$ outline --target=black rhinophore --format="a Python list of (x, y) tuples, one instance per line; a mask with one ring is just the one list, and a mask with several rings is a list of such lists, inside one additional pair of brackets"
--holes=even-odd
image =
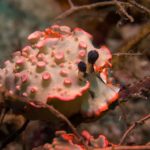
[(95, 63), (99, 56), (98, 52), (95, 50), (91, 50), (90, 52), (89, 50), (88, 57), (88, 63), (93, 64)]
[(79, 71), (84, 72), (86, 72), (86, 66), (85, 62), (81, 61), (78, 63), (78, 67)]

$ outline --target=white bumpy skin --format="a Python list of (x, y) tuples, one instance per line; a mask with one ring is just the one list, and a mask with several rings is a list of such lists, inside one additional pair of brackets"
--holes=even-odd
[[(89, 117), (98, 116), (104, 111), (108, 109), (108, 106), (118, 98), (118, 94), (119, 88), (116, 87), (109, 83), (109, 79), (107, 73), (107, 68), (111, 66), (111, 60), (112, 56), (108, 48), (104, 46), (100, 48), (95, 48), (92, 43), (92, 37), (90, 34), (79, 28), (72, 30), (67, 26), (54, 25), (42, 31), (37, 31), (29, 35), (28, 38), (30, 44), (22, 49), (22, 50), (14, 53), (11, 60), (5, 61), (5, 67), (0, 70), (0, 92), (2, 97), (9, 106), (15, 110), (21, 113), (30, 119), (52, 120), (54, 117), (47, 109), (34, 107), (32, 104), (46, 104), (52, 105), (61, 112), (68, 117), (80, 112), (84, 115)], [(92, 50), (97, 52), (99, 57), (98, 57), (93, 65), (88, 62), (88, 53)], [(81, 72), (78, 67), (78, 63), (82, 61), (86, 66), (86, 72)], [(21, 101), (21, 99), (13, 98), (16, 96), (27, 98), (26, 102)]]

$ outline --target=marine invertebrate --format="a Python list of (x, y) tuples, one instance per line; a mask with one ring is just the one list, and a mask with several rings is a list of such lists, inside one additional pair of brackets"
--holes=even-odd
[[(6, 61), (4, 67), (0, 71), (0, 89), (1, 99), (4, 99), (6, 104), (7, 104), (16, 111), (23, 112), (21, 113), (30, 119), (35, 119), (52, 120), (53, 115), (46, 109), (34, 107), (33, 103), (38, 104), (47, 104), (52, 105), (62, 113), (68, 117), (80, 112), (84, 115), (89, 117), (98, 116), (104, 111), (107, 110), (110, 104), (118, 98), (118, 88), (109, 83), (108, 79), (107, 68), (111, 66), (111, 54), (108, 48), (104, 46), (100, 48), (95, 48), (92, 43), (92, 37), (90, 34), (79, 28), (72, 30), (66, 26), (54, 25), (42, 31), (37, 31), (28, 36), (30, 44), (22, 49), (22, 50), (14, 53), (11, 60)], [(14, 96), (26, 97), (28, 99), (25, 103)]]
[[(70, 134), (65, 132), (66, 131), (58, 131), (54, 134), (56, 134), (56, 136), (53, 140), (51, 144), (45, 144), (42, 146), (35, 148), (32, 149), (35, 150), (51, 150), (55, 149), (59, 150), (66, 149), (82, 150), (86, 150), (87, 148), (77, 140), (75, 135), (71, 133)], [(110, 144), (106, 137), (104, 135), (100, 135), (96, 138), (95, 138), (88, 132), (84, 130), (83, 132), (82, 130), (82, 134), (85, 140), (88, 145), (88, 149), (101, 148), (105, 148)]]

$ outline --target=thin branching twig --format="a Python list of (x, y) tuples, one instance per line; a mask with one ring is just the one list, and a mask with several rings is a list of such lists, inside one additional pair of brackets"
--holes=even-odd
[(149, 9), (146, 7), (140, 4), (133, 0), (129, 0), (126, 2), (121, 1), (117, 0), (106, 1), (93, 3), (92, 4), (88, 4), (80, 6), (76, 6), (72, 1), (73, 0), (68, 0), (68, 2), (69, 6), (71, 7), (60, 15), (55, 18), (57, 21), (57, 19), (61, 19), (65, 18), (69, 16), (75, 12), (83, 10), (88, 10), (99, 7), (113, 6), (117, 6), (119, 10), (120, 14), (121, 13), (132, 22), (134, 21), (134, 18), (126, 11), (125, 7), (135, 7), (142, 11), (143, 11), (148, 14), (150, 15), (150, 9)]
[[(110, 6), (114, 6), (117, 4), (113, 1), (111, 1), (99, 2), (91, 4), (81, 5), (83, 6), (78, 6), (74, 5), (72, 1), (70, 0), (68, 0), (68, 1), (70, 8), (71, 9), (69, 9), (60, 15), (55, 18), (57, 19), (61, 19), (65, 18), (69, 16), (75, 12), (83, 10), (88, 10), (99, 7)], [(129, 3), (123, 2), (119, 2), (123, 5), (127, 5), (129, 8), (130, 4)]]
[(144, 54), (140, 53), (121, 53), (117, 52), (119, 53), (114, 53), (111, 55), (116, 56), (140, 56)]
[[(29, 99), (28, 99), (24, 97), (19, 96), (15, 95), (17, 96), (12, 96), (11, 94), (11, 98), (15, 99), (19, 99), (19, 100), (32, 106), (32, 107), (39, 108), (45, 108), (49, 110), (52, 114), (60, 120), (64, 121), (69, 127), (79, 140), (81, 143), (82, 141), (84, 145), (84, 141), (82, 140), (82, 136), (80, 136), (80, 135), (73, 124), (70, 122), (68, 118), (56, 109), (51, 105), (46, 104), (42, 103), (37, 103), (39, 104), (34, 103), (33, 99), (31, 102)], [(9, 99), (9, 94), (7, 94), (8, 96)]]
[(134, 6), (141, 10), (150, 15), (150, 9), (149, 9), (146, 7), (138, 3), (134, 0), (128, 0), (129, 3)]
[[(116, 53), (127, 53), (137, 45), (150, 34), (150, 24), (149, 22), (145, 24), (140, 28), (140, 29), (138, 33), (134, 36), (130, 38), (121, 45), (116, 51)], [(113, 59), (113, 63), (112, 61), (114, 68), (118, 66), (118, 64), (120, 64), (122, 58), (121, 59), (120, 57)], [(136, 50), (135, 52), (137, 52)]]
[[(126, 88), (126, 89), (119, 90), (121, 91), (119, 92), (120, 98), (120, 102), (122, 103), (124, 100), (129, 98), (129, 97), (133, 97), (137, 95), (138, 94), (139, 96), (139, 94), (141, 95), (142, 90), (149, 90), (150, 88), (150, 76), (148, 76), (139, 81), (132, 84), (127, 87)], [(143, 96), (145, 96), (144, 94)], [(123, 100), (121, 100), (122, 98)]]
[(124, 15), (129, 21), (130, 19), (130, 22), (134, 22), (134, 18), (129, 14), (121, 3), (121, 2), (117, 0), (113, 0), (118, 8), (119, 9), (119, 13)]
[(74, 5), (72, 1), (73, 0), (68, 0), (68, 2), (71, 8), (75, 6)]
[(41, 105), (41, 107), (47, 108), (49, 111), (59, 119), (65, 122), (70, 128), (73, 132), (79, 139), (80, 141), (82, 139), (80, 135), (77, 131), (73, 124), (68, 120), (68, 118), (61, 113), (51, 105), (46, 104), (42, 104), (44, 105)]
[(137, 127), (138, 126), (143, 124), (146, 120), (150, 119), (150, 114), (147, 115), (139, 120), (135, 122), (126, 130), (121, 139), (119, 143), (119, 145), (123, 144), (125, 140), (131, 131)]
[(150, 34), (150, 23), (147, 23), (143, 25), (140, 29), (138, 33), (133, 37), (132, 37), (125, 42), (120, 48), (118, 48), (117, 52), (126, 52), (126, 53), (130, 50), (136, 45), (140, 42), (146, 37)]

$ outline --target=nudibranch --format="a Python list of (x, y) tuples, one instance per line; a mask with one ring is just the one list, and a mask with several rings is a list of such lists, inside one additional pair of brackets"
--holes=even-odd
[[(79, 28), (76, 28), (72, 30), (67, 26), (54, 25), (47, 28), (43, 31), (36, 31), (28, 36), (29, 44), (20, 51), (13, 53), (12, 59), (5, 61), (4, 66), (0, 71), (0, 91), (1, 99), (4, 99), (6, 104), (15, 110), (20, 112), (30, 119), (51, 119), (51, 113), (47, 110), (43, 108), (38, 108), (31, 105), (32, 104), (47, 104), (52, 105), (62, 113), (68, 117), (69, 117), (77, 113), (81, 113), (85, 116), (90, 117), (98, 117), (103, 111), (107, 110), (110, 104), (117, 100), (119, 88), (110, 83), (107, 70), (111, 65), (112, 54), (106, 46), (102, 46), (99, 48), (95, 48), (92, 43), (92, 35)], [(17, 98), (13, 98), (16, 96), (27, 98), (26, 103)]]

